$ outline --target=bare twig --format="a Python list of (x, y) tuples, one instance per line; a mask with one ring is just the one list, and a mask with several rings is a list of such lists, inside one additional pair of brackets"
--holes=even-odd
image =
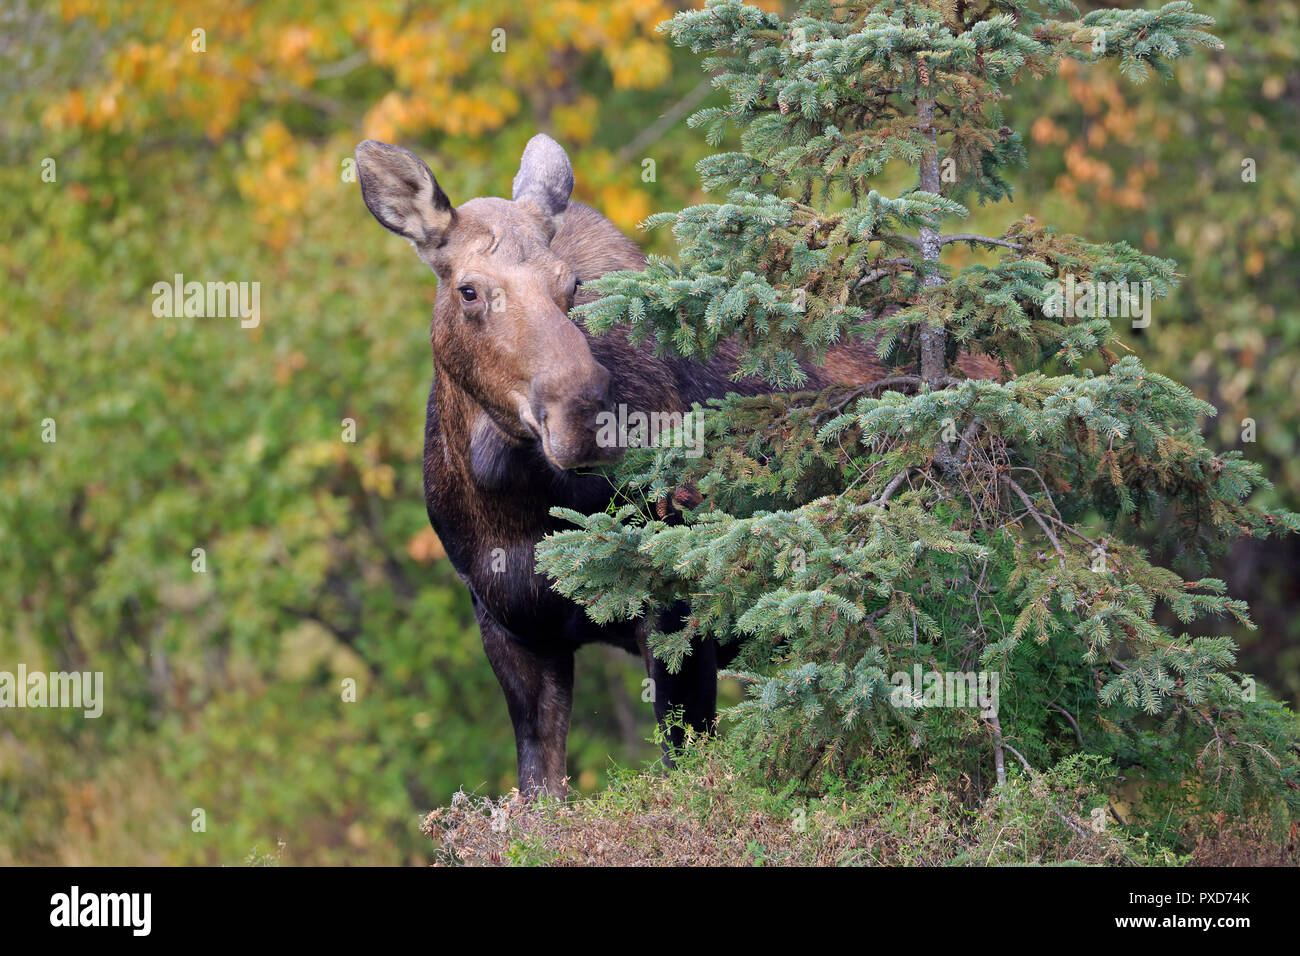
[(1003, 475), (1002, 480), (1022, 501), (1030, 515), (1043, 531), (1050, 541), (1057, 555), (1062, 569), (1067, 566), (1066, 557), (1058, 538), (1044, 519), (1042, 515), (1033, 504), (1031, 499), (1021, 486), (1007, 475)]
[(1059, 705), (1054, 703), (1049, 703), (1049, 707), (1064, 715), (1074, 729), (1078, 741), (1081, 746), (1085, 743), (1081, 731), (1077, 722), (1073, 716), (1069, 712)]
[(1024, 249), (1024, 245), (1003, 239), (972, 234), (950, 234), (941, 237), (940, 244), (944, 245), (955, 242), (966, 242), (999, 246), (1019, 250)]
[[(1077, 835), (1085, 840), (1089, 837), (1080, 827), (1057, 809), (1053, 808), (1053, 813)], [(1038, 776), (1028, 762), (1020, 752), (1010, 745), (1003, 742), (1002, 746), (1016, 756), (1026, 771), (1033, 777)], [(1000, 728), (996, 732), (1000, 742)]]
[(909, 476), (913, 469), (910, 467), (902, 470), (895, 476), (877, 498), (873, 500), (870, 504), (879, 506), (883, 506), (893, 495), (905, 479)]
[(653, 123), (648, 126), (622, 149), (618, 152), (618, 160), (625, 162), (636, 157), (645, 149), (655, 143), (678, 121), (702, 102), (712, 90), (712, 76), (702, 80), (689, 92), (674, 104)]
[[(886, 268), (876, 268), (864, 275), (853, 284), (856, 289), (885, 277), (897, 274), (897, 270)], [(915, 268), (915, 264), (912, 260), (905, 258), (893, 258), (881, 261), (881, 265)]]

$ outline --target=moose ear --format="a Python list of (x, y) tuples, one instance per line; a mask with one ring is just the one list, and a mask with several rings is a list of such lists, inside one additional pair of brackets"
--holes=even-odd
[(356, 169), (364, 201), (371, 212), (384, 227), (418, 245), (441, 245), (455, 220), (455, 211), (427, 165), (414, 154), (403, 148), (371, 140), (360, 142), (355, 151)]
[(574, 174), (567, 154), (557, 142), (544, 134), (537, 134), (529, 141), (522, 155), (520, 167), (512, 182), (512, 199), (517, 202), (530, 201), (538, 207), (555, 231), (559, 229), (574, 186)]

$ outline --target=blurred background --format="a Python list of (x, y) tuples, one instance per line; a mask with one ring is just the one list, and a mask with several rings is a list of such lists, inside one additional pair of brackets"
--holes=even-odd
[[(506, 195), (524, 142), (541, 129), (565, 144), (576, 167), (577, 193), (653, 251), (672, 253), (668, 234), (636, 232), (645, 215), (703, 199), (692, 165), (709, 150), (682, 118), (715, 100), (694, 56), (671, 48), (653, 28), (680, 6), (663, 0), (444, 0), (440, 2), (7, 2), (0, 11), (0, 282), (0, 670), (102, 670), (108, 701), (97, 721), (63, 710), (0, 710), (0, 864), (427, 863), (431, 852), (415, 823), (461, 787), (495, 795), (514, 784), (514, 743), (505, 705), (481, 650), (468, 599), (425, 519), (420, 469), (434, 279), (407, 246), (371, 220), (351, 172), (352, 147), (363, 137), (404, 144), (424, 156), (454, 204), (477, 195)], [(1007, 111), (1030, 150), (1013, 205), (973, 210), (972, 231), (997, 230), (1025, 213), (1096, 241), (1119, 240), (1178, 261), (1182, 288), (1155, 306), (1152, 327), (1122, 334), (1148, 366), (1187, 383), (1221, 410), (1205, 427), (1219, 448), (1240, 448), (1275, 480), (1271, 502), (1300, 508), (1300, 287), (1296, 250), (1300, 201), (1300, 8), (1289, 0), (1199, 0), (1227, 49), (1179, 62), (1173, 82), (1132, 86), (1107, 65), (1024, 85)], [(569, 765), (578, 790), (598, 790), (612, 761), (631, 764), (654, 755), (637, 660), (592, 647), (581, 653)], [(1300, 696), (1297, 542), (1242, 545), (1213, 569), (1252, 605), (1258, 630), (1240, 633), (1244, 665), (1295, 704)], [(152, 286), (180, 272), (189, 281), (260, 282), (260, 324), (243, 329), (238, 318), (156, 318)], [(58, 440), (41, 440), (50, 418)]]

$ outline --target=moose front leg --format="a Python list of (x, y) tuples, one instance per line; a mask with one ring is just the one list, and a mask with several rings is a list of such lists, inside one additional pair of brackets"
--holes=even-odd
[[(685, 742), (685, 726), (702, 735), (713, 732), (716, 719), (718, 652), (716, 642), (711, 638), (696, 642), (690, 655), (686, 656), (677, 672), (671, 673), (663, 662), (653, 656), (643, 634), (638, 637), (651, 681), (656, 720), (665, 731), (664, 762), (672, 767), (674, 754), (680, 751)], [(659, 631), (669, 633), (682, 627), (686, 607), (680, 604), (660, 615)], [(669, 726), (669, 717), (679, 709), (681, 721)]]
[(572, 706), (574, 659), (571, 651), (548, 655), (538, 653), (524, 646), (487, 614), (480, 612), (478, 616), (483, 646), (505, 695), (509, 713), (515, 731), (519, 790), (527, 797), (549, 795), (563, 797), (567, 791), (566, 742)]

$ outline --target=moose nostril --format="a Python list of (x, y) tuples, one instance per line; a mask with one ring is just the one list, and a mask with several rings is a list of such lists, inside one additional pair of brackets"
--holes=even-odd
[(586, 387), (582, 396), (585, 403), (603, 409), (608, 408), (611, 400), (610, 391), (610, 377), (607, 372), (598, 377)]

